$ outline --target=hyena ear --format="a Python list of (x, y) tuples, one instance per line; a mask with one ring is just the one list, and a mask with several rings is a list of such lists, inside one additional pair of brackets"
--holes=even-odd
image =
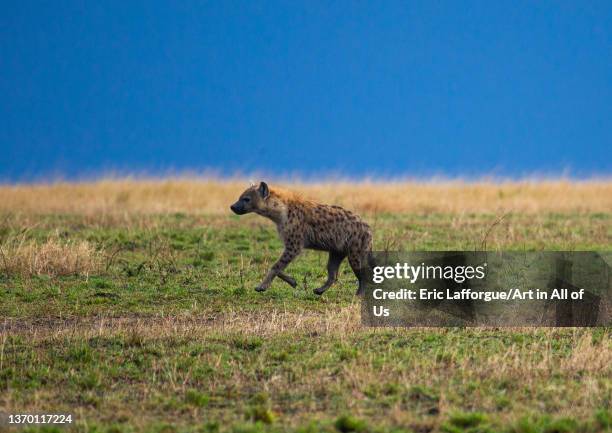
[(265, 182), (261, 181), (258, 190), (258, 192), (263, 199), (267, 199), (269, 195), (269, 189), (268, 185)]

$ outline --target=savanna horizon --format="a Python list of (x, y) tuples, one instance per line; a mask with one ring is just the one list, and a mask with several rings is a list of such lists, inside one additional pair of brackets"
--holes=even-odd
[[(366, 179), (362, 181), (328, 180), (317, 182), (293, 180), (279, 181), (257, 178), (252, 181), (266, 180), (271, 186), (287, 189), (320, 203), (337, 204), (359, 212), (370, 214), (390, 212), (397, 213), (456, 212), (517, 212), (530, 214), (542, 212), (612, 212), (612, 179), (571, 180), (567, 179), (519, 180), (435, 180), (431, 181)], [(196, 213), (223, 215), (229, 213), (229, 205), (249, 184), (250, 180), (240, 178), (232, 179), (178, 177), (160, 178), (136, 178), (127, 177), (84, 181), (66, 181), (14, 184), (0, 184), (0, 212), (89, 214), (101, 212), (150, 214), (172, 212)]]

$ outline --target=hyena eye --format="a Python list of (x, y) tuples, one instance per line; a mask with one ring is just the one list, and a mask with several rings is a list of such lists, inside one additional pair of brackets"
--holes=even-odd
[(249, 203), (251, 199), (249, 197), (245, 197), (242, 199), (245, 203)]

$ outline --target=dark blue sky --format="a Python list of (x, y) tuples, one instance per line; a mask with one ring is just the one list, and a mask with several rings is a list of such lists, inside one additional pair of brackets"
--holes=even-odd
[(334, 173), (347, 175), (422, 176), (437, 174), (452, 176), (555, 174), (568, 173), (577, 177), (612, 174), (612, 3), (608, 1), (454, 1), (230, 2), (143, 2), (129, 1), (113, 2), (3, 2), (0, 18), (0, 117), (0, 179), (14, 181), (58, 176), (77, 178), (112, 171), (146, 173), (210, 169), (227, 175), (257, 171), (273, 175)]

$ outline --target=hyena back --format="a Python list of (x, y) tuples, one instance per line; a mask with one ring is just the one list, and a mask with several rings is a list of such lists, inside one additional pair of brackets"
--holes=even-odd
[(296, 286), (295, 280), (283, 272), (288, 264), (305, 248), (329, 252), (327, 282), (313, 292), (321, 296), (337, 279), (339, 266), (344, 258), (348, 257), (349, 263), (359, 282), (357, 294), (362, 295), (366, 268), (372, 247), (372, 233), (370, 227), (357, 215), (340, 207), (321, 204), (303, 199), (292, 193), (269, 188), (264, 181), (257, 186), (252, 186), (243, 192), (237, 201), (231, 206), (231, 210), (238, 215), (254, 212), (271, 220), (276, 224), (279, 235), (284, 244), (284, 250), (280, 258), (272, 267), (256, 291), (265, 291), (277, 276), (292, 286)]

